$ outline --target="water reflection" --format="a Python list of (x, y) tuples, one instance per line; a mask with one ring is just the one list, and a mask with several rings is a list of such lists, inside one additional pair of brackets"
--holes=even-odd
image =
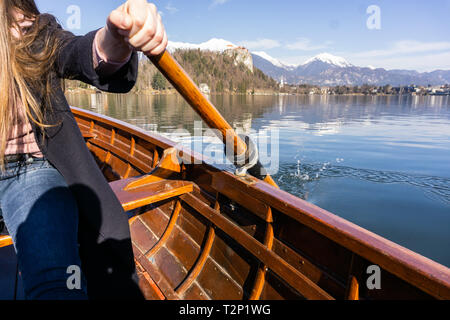
[[(397, 116), (425, 115), (430, 116), (434, 114), (442, 117), (442, 108), (449, 110), (449, 96), (432, 96), (428, 97), (418, 96), (304, 96), (239, 96), (217, 95), (211, 97), (212, 102), (219, 109), (223, 116), (237, 126), (245, 122), (249, 123), (253, 118), (266, 118), (269, 111), (272, 120), (288, 119), (294, 115), (296, 119), (308, 124), (325, 124), (325, 127), (334, 127), (336, 123), (360, 121), (368, 121), (382, 117)], [(68, 94), (69, 101), (73, 105), (88, 109), (139, 125), (150, 126), (156, 124), (163, 129), (170, 129), (181, 125), (190, 129), (189, 125), (199, 118), (179, 95), (162, 96), (158, 95), (118, 95), (96, 94)], [(300, 111), (304, 112), (301, 117), (297, 117)], [(275, 116), (274, 110), (279, 117)]]

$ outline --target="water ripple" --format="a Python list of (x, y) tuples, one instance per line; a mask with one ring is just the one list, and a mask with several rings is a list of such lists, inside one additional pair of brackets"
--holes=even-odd
[(320, 163), (308, 164), (299, 162), (296, 164), (282, 165), (279, 172), (275, 177), (285, 190), (292, 193), (297, 194), (305, 198), (307, 195), (307, 189), (306, 184), (326, 178), (346, 178), (344, 177), (354, 178), (375, 183), (388, 184), (406, 184), (423, 189), (424, 193), (433, 199), (437, 199), (447, 204), (450, 204), (450, 178), (418, 175), (389, 171), (382, 171), (366, 169), (362, 169), (336, 165), (329, 163)]

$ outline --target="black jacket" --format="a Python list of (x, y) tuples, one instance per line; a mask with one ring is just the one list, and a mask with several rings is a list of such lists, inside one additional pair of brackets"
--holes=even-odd
[[(79, 215), (79, 239), (82, 268), (87, 280), (89, 297), (93, 299), (116, 298), (143, 298), (138, 287), (127, 216), (87, 147), (65, 97), (60, 83), (63, 78), (77, 79), (94, 86), (103, 91), (118, 93), (125, 93), (130, 91), (136, 82), (138, 70), (138, 57), (135, 52), (128, 63), (113, 75), (106, 78), (101, 77), (93, 68), (93, 43), (96, 30), (84, 36), (75, 36), (68, 32), (63, 32), (64, 41), (55, 63), (53, 80), (55, 91), (51, 109), (44, 114), (47, 121), (58, 126), (46, 129), (44, 140), (40, 129), (33, 125), (35, 136), (42, 152), (48, 160), (62, 174), (73, 193), (78, 205)], [(51, 17), (49, 27), (60, 28), (55, 19)]]

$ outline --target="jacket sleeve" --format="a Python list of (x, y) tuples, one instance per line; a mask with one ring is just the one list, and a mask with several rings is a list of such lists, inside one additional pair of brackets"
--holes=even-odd
[(133, 88), (136, 82), (138, 73), (138, 56), (136, 52), (133, 53), (129, 61), (119, 70), (111, 75), (105, 76), (95, 70), (93, 60), (93, 44), (97, 30), (89, 33), (83, 36), (76, 36), (66, 30), (62, 32), (63, 35), (62, 44), (55, 62), (56, 72), (60, 78), (78, 80), (94, 86), (103, 91), (114, 93), (127, 93)]

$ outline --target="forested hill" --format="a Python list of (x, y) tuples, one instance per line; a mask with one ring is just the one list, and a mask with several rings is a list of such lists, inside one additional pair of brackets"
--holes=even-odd
[[(251, 55), (247, 50), (231, 50), (223, 52), (203, 51), (196, 49), (178, 49), (171, 54), (186, 71), (198, 86), (205, 88), (204, 83), (211, 93), (248, 93), (259, 92), (272, 93), (279, 91), (279, 84), (260, 70), (254, 67)], [(148, 92), (161, 91), (173, 89), (168, 82), (156, 68), (147, 58), (142, 56), (140, 62), (138, 81), (132, 92), (144, 93)], [(77, 81), (70, 80), (65, 82), (66, 88), (70, 90), (77, 89), (94, 89), (86, 85)]]
[[(231, 93), (268, 92), (273, 92), (278, 90), (279, 86), (277, 82), (258, 69), (253, 67), (253, 62), (249, 67), (248, 62), (244, 63), (240, 53), (236, 51), (221, 52), (203, 51), (195, 49), (179, 49), (172, 53), (174, 57), (191, 77), (197, 85), (206, 84), (212, 93)], [(139, 77), (138, 82), (134, 90), (139, 91), (160, 90), (168, 88), (169, 86), (168, 82), (164, 80), (159, 72), (147, 58), (143, 58), (140, 63)]]

